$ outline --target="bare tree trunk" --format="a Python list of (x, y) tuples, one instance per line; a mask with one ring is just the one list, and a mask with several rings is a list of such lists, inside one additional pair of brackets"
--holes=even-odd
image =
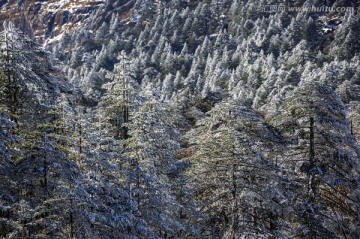
[(70, 188), (70, 213), (69, 217), (70, 223), (70, 239), (73, 239), (74, 237), (74, 213), (73, 209), (74, 211), (73, 197), (72, 190), (73, 186), (71, 183)]
[[(238, 227), (239, 223), (238, 213), (237, 194), (237, 186), (236, 167), (236, 163), (234, 162), (232, 166), (232, 189), (233, 203), (233, 207), (232, 212), (234, 216), (233, 215), (232, 222), (232, 228), (231, 232), (232, 236), (232, 239), (235, 239), (236, 237), (236, 228)], [(233, 145), (233, 150), (232, 154), (233, 160), (236, 160), (235, 156), (235, 145)]]
[[(315, 177), (314, 173), (312, 172), (315, 166), (315, 157), (314, 128), (314, 118), (310, 116), (310, 152), (309, 156), (310, 170), (308, 173), (309, 177), (308, 190), (309, 199), (311, 204), (311, 208), (315, 203), (316, 199), (315, 198), (316, 194), (316, 190)], [(313, 207), (309, 213), (310, 218), (311, 217), (309, 221), (309, 231), (310, 229), (309, 235), (309, 239), (315, 239), (316, 237), (316, 233), (315, 226), (313, 220), (313, 216), (314, 212), (313, 211), (312, 213)]]

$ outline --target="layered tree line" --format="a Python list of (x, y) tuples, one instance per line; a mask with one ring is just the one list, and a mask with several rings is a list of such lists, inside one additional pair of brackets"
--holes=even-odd
[[(111, 10), (112, 1), (108, 1), (79, 31), (63, 33), (62, 38), (47, 45), (46, 51), (7, 20), (0, 35), (0, 186), (0, 238), (7, 238), (203, 238), (216, 239), (265, 238), (269, 239), (292, 238), (318, 239), (323, 238), (360, 238), (360, 168), (359, 125), (360, 119), (359, 16), (358, 12), (332, 13), (300, 12), (263, 12), (256, 1), (222, 0), (196, 1), (130, 1), (131, 11), (119, 9)], [(329, 35), (320, 30), (332, 18), (341, 19), (341, 23)], [(319, 6), (324, 1), (307, 0), (288, 3), (297, 6)], [(334, 6), (356, 6), (356, 1), (325, 1)], [(261, 0), (261, 6), (274, 2)]]

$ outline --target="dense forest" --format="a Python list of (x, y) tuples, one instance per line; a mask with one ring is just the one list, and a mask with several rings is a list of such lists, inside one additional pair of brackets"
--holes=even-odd
[[(266, 239), (359, 239), (360, 234), (360, 21), (359, 2), (354, 0), (296, 0), (290, 1), (254, 0), (128, 0), (122, 1), (106, 0), (87, 17), (71, 27), (56, 30), (51, 24), (34, 24), (23, 10), (20, 18), (0, 18), (3, 24), (0, 40), (0, 238), (9, 239), (114, 239)], [(21, 7), (24, 1), (0, 1), (0, 10), (13, 4)], [(313, 6), (329, 6), (337, 11), (308, 11)], [(43, 26), (45, 32), (40, 38), (33, 29)], [(269, 6), (286, 6), (277, 11)], [(40, 1), (43, 7), (51, 3)]]

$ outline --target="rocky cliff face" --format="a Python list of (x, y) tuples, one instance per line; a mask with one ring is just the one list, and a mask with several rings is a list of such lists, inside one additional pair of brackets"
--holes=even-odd
[(15, 23), (15, 25), (37, 40), (38, 42), (43, 43), (47, 40), (56, 37), (64, 31), (71, 31), (75, 30), (97, 10), (106, 4), (106, 0), (37, 0), (39, 1), (31, 0), (0, 0), (0, 23), (7, 19)]
[[(3, 24), (4, 20), (9, 20), (14, 23), (17, 28), (25, 32), (39, 43), (46, 45), (47, 43), (60, 38), (62, 32), (73, 32), (85, 26), (92, 30), (96, 30), (105, 22), (109, 23), (112, 16), (115, 12), (121, 22), (126, 27), (131, 22), (134, 17), (140, 14), (145, 22), (147, 20), (142, 11), (157, 11), (164, 6), (167, 0), (159, 1), (161, 0), (0, 0), (0, 30), (3, 30)], [(196, 4), (186, 0), (183, 4), (191, 6)]]

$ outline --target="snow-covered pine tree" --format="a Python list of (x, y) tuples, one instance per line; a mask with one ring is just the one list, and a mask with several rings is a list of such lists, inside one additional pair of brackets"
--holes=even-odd
[(128, 128), (129, 136), (125, 143), (125, 150), (124, 154), (125, 158), (124, 165), (127, 175), (127, 181), (132, 198), (137, 202), (137, 210), (144, 219), (153, 229), (156, 234), (161, 237), (178, 236), (184, 235), (186, 226), (186, 220), (194, 220), (187, 215), (179, 216), (181, 212), (186, 213), (177, 199), (185, 200), (187, 199), (173, 193), (173, 185), (181, 175), (181, 164), (178, 164), (174, 156), (179, 147), (178, 139), (179, 135), (176, 131), (171, 118), (164, 107), (153, 98), (148, 96), (148, 98), (144, 98), (140, 104), (131, 111), (129, 123), (126, 124)]
[(277, 238), (283, 236), (281, 231), (286, 228), (286, 223), (282, 220), (286, 215), (285, 205), (291, 200), (281, 186), (283, 180), (278, 175), (279, 169), (273, 161), (265, 158), (264, 152), (280, 142), (280, 138), (262, 120), (261, 116), (252, 110), (244, 106), (240, 106), (235, 102), (231, 101), (217, 105), (207, 113), (207, 117), (198, 121), (196, 128), (190, 131), (187, 135), (191, 147), (187, 149), (190, 155), (189, 159), (192, 165), (191, 172), (192, 184), (196, 189), (197, 199), (204, 203), (202, 211), (208, 215), (209, 220), (205, 222), (202, 235), (212, 238), (224, 237), (229, 238), (239, 238), (243, 237), (258, 238), (266, 238), (270, 236)]
[(281, 108), (281, 113), (273, 119), (274, 124), (282, 128), (289, 141), (288, 151), (282, 156), (291, 159), (284, 162), (289, 170), (294, 170), (297, 175), (294, 179), (302, 181), (302, 188), (299, 192), (298, 200), (296, 204), (298, 215), (295, 221), (293, 235), (306, 238), (345, 237), (357, 235), (356, 222), (358, 205), (355, 198), (359, 195), (358, 187), (355, 185), (359, 177), (359, 164), (356, 159), (360, 152), (354, 137), (351, 135), (350, 126), (345, 114), (345, 107), (341, 100), (330, 87), (315, 81), (302, 80), (298, 88), (287, 97)]

